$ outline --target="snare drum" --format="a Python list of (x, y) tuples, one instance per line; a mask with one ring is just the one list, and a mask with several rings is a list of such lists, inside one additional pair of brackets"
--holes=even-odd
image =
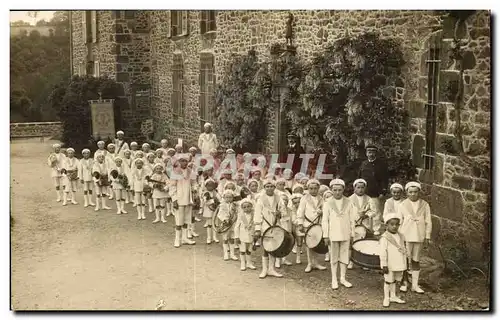
[(379, 241), (374, 239), (361, 239), (353, 242), (352, 247), (351, 254), (351, 258), (352, 262), (362, 267), (373, 269), (380, 269), (380, 248)]
[(262, 246), (264, 250), (274, 257), (279, 258), (285, 257), (290, 254), (295, 244), (295, 239), (292, 234), (288, 232), (280, 226), (272, 226), (263, 233), (262, 239)]
[(324, 243), (323, 238), (323, 233), (321, 225), (317, 224), (311, 224), (306, 231), (305, 236), (305, 242), (307, 247), (313, 251), (320, 254), (325, 254), (329, 252), (328, 246)]

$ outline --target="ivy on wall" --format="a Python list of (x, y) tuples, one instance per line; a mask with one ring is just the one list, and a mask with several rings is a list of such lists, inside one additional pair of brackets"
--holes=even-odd
[[(360, 161), (364, 158), (365, 143), (374, 143), (381, 148), (382, 157), (387, 157), (391, 179), (403, 182), (414, 178), (417, 173), (410, 156), (410, 135), (408, 131), (409, 116), (401, 102), (396, 101), (396, 87), (403, 87), (402, 73), (405, 63), (400, 44), (394, 39), (381, 38), (375, 33), (366, 33), (358, 36), (346, 36), (315, 55), (311, 62), (305, 63), (300, 57), (276, 44), (271, 46), (271, 62), (269, 66), (259, 63), (255, 53), (251, 51), (248, 55), (235, 57), (223, 82), (218, 89), (217, 104), (220, 110), (218, 128), (222, 140), (233, 146), (252, 151), (256, 148), (254, 143), (262, 143), (266, 136), (263, 124), (265, 111), (270, 108), (276, 110), (280, 105), (274, 97), (279, 96), (290, 130), (316, 148), (334, 154), (336, 165), (341, 168), (338, 172), (345, 179), (355, 179)], [(260, 69), (261, 76), (257, 77)]]
[(268, 64), (259, 62), (256, 51), (251, 50), (245, 55), (237, 55), (229, 65), (221, 84), (216, 88), (215, 97), (217, 108), (217, 117), (215, 125), (220, 142), (225, 147), (233, 148), (237, 152), (258, 152), (262, 150), (267, 135), (268, 111), (272, 107), (271, 92), (271, 83)]

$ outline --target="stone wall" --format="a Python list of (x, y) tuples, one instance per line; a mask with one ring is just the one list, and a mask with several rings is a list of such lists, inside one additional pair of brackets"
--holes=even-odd
[[(489, 12), (479, 12), (469, 18), (459, 34), (467, 39), (463, 76), (464, 88), (463, 108), (461, 112), (463, 143), (466, 157), (449, 148), (455, 144), (456, 108), (453, 91), (459, 78), (455, 63), (448, 57), (454, 26), (453, 20), (443, 20), (432, 11), (317, 11), (301, 10), (292, 12), (295, 18), (295, 43), (298, 55), (306, 61), (340, 37), (376, 31), (384, 37), (394, 38), (400, 42), (407, 62), (401, 80), (394, 89), (394, 98), (404, 105), (411, 113), (410, 129), (412, 136), (411, 148), (414, 162), (419, 168), (420, 178), (425, 185), (426, 199), (430, 202), (434, 215), (436, 236), (441, 230), (453, 230), (459, 224), (468, 228), (476, 227), (488, 209), (486, 196), (489, 186), (489, 170), (484, 170), (490, 164), (490, 59)], [(216, 13), (216, 31), (200, 35), (200, 11), (188, 11), (189, 32), (187, 36), (169, 37), (170, 11), (127, 11), (123, 14), (99, 12), (99, 57), (106, 63), (116, 57), (115, 68), (100, 67), (115, 74), (116, 80), (124, 85), (125, 104), (120, 111), (128, 136), (137, 135), (142, 121), (153, 118), (154, 140), (181, 138), (189, 145), (195, 144), (199, 133), (200, 54), (213, 54), (216, 80), (220, 81), (233, 54), (245, 54), (251, 49), (256, 50), (261, 61), (270, 61), (270, 47), (277, 42), (283, 43), (288, 11), (236, 11), (224, 10)], [(422, 154), (425, 148), (427, 85), (427, 65), (429, 41), (436, 37), (442, 39), (441, 61), (436, 149), (436, 165), (432, 171), (424, 170)], [(171, 103), (173, 55), (181, 55), (183, 60), (185, 113), (179, 118), (173, 114)], [(75, 60), (83, 55), (82, 42), (76, 39), (81, 22), (76, 22), (78, 14), (73, 15), (74, 35), (73, 39)], [(268, 150), (272, 150), (275, 130), (274, 115), (270, 113)], [(150, 85), (152, 96), (139, 98), (133, 93)], [(470, 240), (477, 244), (477, 237)], [(477, 234), (485, 233), (480, 229)]]
[(13, 138), (43, 137), (57, 137), (61, 136), (63, 129), (63, 124), (60, 122), (30, 122), (26, 123), (10, 123), (10, 137)]

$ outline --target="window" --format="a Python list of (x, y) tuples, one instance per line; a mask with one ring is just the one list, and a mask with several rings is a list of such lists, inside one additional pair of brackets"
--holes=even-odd
[(180, 36), (184, 36), (188, 35), (189, 32), (188, 27), (188, 13), (190, 12), (183, 10), (170, 10), (170, 27), (168, 36), (171, 37)]
[(92, 12), (91, 10), (91, 17), (90, 21), (91, 25), (91, 29), (92, 43), (96, 43), (97, 41), (97, 11), (93, 10)]
[(436, 37), (429, 50), (429, 59), (426, 61), (428, 66), (428, 86), (426, 110), (426, 132), (425, 143), (424, 164), (424, 169), (430, 170), (434, 168), (435, 158), (436, 128), (438, 100), (438, 95), (439, 65), (440, 61), (439, 58), (440, 54), (439, 39)]
[(95, 65), (93, 61), (88, 61), (86, 64), (86, 73), (84, 74), (89, 75), (95, 76)]
[(81, 62), (81, 63), (77, 65), (77, 75), (81, 77), (84, 76), (85, 76), (86, 72), (86, 67), (85, 62)]
[(173, 58), (172, 73), (172, 84), (173, 84), (171, 100), (173, 112), (176, 116), (184, 116), (184, 106), (183, 87), (184, 83), (183, 60), (182, 54), (174, 54)]
[(94, 11), (83, 11), (82, 18), (82, 36), (84, 43), (90, 43), (88, 42), (96, 43), (97, 41), (97, 11), (93, 10)]
[(206, 32), (215, 31), (216, 29), (216, 11), (212, 10), (202, 10), (201, 12), (200, 27), (200, 32), (201, 34), (205, 34)]
[(101, 77), (100, 76), (100, 66), (98, 61), (94, 61), (93, 76), (97, 78)]
[(212, 122), (215, 117), (214, 89), (215, 85), (214, 64), (214, 57), (212, 54), (202, 53), (200, 59), (200, 86), (199, 109), (199, 117), (202, 125), (206, 122)]

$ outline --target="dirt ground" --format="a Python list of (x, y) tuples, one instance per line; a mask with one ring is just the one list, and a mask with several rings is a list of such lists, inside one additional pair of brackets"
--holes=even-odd
[[(147, 220), (137, 221), (134, 208), (127, 204), (127, 215), (116, 215), (114, 210), (95, 212), (92, 207), (84, 208), (82, 192), (77, 195), (78, 205), (63, 206), (55, 201), (55, 195), (46, 162), (53, 141), (42, 142), (38, 139), (11, 141), (11, 214), (14, 222), (11, 226), (11, 302), (13, 310), (154, 310), (160, 299), (165, 301), (164, 310), (403, 310), (444, 310), (479, 309), (488, 306), (488, 285), (485, 280), (475, 278), (463, 281), (445, 290), (436, 290), (420, 295), (409, 293), (403, 294), (406, 304), (382, 308), (382, 276), (378, 271), (349, 270), (348, 279), (355, 287), (348, 289), (330, 290), (330, 270), (304, 273), (305, 264), (281, 268), (284, 278), (258, 279), (259, 270), (239, 271), (239, 262), (223, 262), (220, 244), (206, 245), (201, 222), (197, 227), (200, 237), (196, 246), (173, 247), (173, 217), (165, 224), (152, 224), (152, 214), (147, 215)], [(260, 267), (260, 250), (253, 255), (256, 265)], [(107, 203), (115, 209), (114, 200)]]

